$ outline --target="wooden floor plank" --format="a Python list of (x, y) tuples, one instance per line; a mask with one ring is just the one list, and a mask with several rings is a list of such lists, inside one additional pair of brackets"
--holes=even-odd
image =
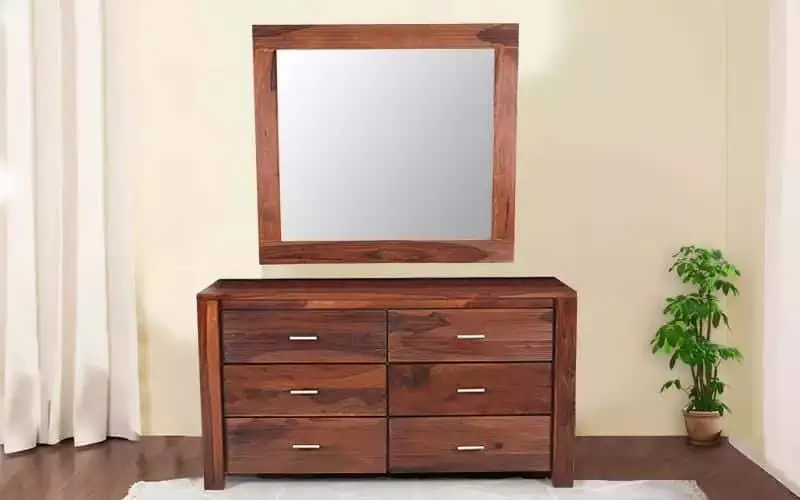
[[(0, 500), (121, 500), (133, 482), (141, 480), (151, 481), (185, 477), (200, 477), (202, 473), (201, 442), (199, 438), (179, 437), (146, 437), (137, 442), (115, 440), (76, 450), (70, 441), (54, 446), (42, 446), (34, 450), (0, 458)], [(789, 500), (797, 498), (761, 469), (727, 444), (713, 449), (689, 448), (681, 437), (583, 437), (576, 441), (576, 475), (578, 479), (622, 480), (659, 479), (696, 479), (711, 500)]]

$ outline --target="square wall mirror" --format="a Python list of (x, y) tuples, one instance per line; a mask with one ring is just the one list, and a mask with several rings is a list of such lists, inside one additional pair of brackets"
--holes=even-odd
[(514, 236), (514, 190), (518, 27), (514, 25), (369, 25), (253, 26), (260, 263), (383, 262), (492, 262), (513, 260)]

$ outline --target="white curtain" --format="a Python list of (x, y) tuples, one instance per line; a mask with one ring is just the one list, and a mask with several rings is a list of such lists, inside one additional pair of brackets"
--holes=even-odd
[(137, 345), (132, 247), (131, 187), (122, 162), (107, 154), (102, 0), (0, 0), (4, 2), (0, 50), (2, 120), (0, 132), (0, 369), (0, 439), (6, 454), (73, 437), (77, 446), (99, 442), (110, 436), (136, 439), (140, 428)]
[(767, 177), (765, 291), (765, 326), (763, 356), (764, 377), (763, 381), (764, 401), (764, 453), (768, 464), (790, 487), (800, 488), (800, 435), (797, 431), (798, 414), (800, 414), (800, 393), (797, 389), (797, 381), (800, 377), (800, 363), (796, 360), (800, 347), (800, 316), (796, 313), (800, 299), (800, 0), (774, 0), (772, 4), (771, 117), (772, 156)]

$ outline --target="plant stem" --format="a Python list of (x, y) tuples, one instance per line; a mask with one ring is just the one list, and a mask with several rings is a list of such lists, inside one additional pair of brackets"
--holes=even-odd
[(702, 395), (704, 392), (705, 379), (704, 368), (704, 364), (697, 364), (697, 372), (698, 374), (696, 386), (698, 391), (698, 394)]

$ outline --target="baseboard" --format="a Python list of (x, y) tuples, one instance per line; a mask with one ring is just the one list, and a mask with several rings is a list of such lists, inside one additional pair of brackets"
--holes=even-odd
[(771, 466), (758, 454), (754, 453), (748, 446), (741, 443), (734, 439), (729, 438), (729, 444), (747, 458), (757, 465), (774, 478), (789, 490), (796, 496), (800, 497), (800, 485), (786, 477), (783, 473)]

